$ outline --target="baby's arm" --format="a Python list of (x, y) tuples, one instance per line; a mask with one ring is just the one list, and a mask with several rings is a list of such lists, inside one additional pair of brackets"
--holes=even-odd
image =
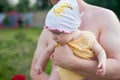
[(101, 46), (97, 41), (98, 40), (96, 40), (92, 47), (93, 52), (96, 54), (98, 61), (97, 69), (96, 74), (104, 75), (106, 71), (106, 54), (104, 50)]
[(43, 51), (39, 57), (39, 58), (36, 64), (35, 63), (35, 67), (34, 67), (37, 74), (40, 74), (45, 68), (48, 60), (50, 56), (53, 52), (55, 47), (55, 46), (54, 42), (53, 44), (48, 45), (46, 49)]

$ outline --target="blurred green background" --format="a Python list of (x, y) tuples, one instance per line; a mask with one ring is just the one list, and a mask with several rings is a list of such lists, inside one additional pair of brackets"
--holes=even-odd
[[(0, 13), (4, 12), (8, 12), (8, 11), (12, 10), (20, 12), (27, 12), (34, 11), (43, 10), (50, 9), (51, 5), (52, 6), (50, 2), (50, 0), (0, 0)], [(119, 17), (120, 15), (120, 4), (119, 6), (120, 0), (84, 0), (87, 2), (91, 4), (107, 8), (113, 10)]]
[[(29, 73), (31, 63), (34, 53), (39, 36), (42, 30), (42, 26), (44, 25), (44, 20), (46, 15), (48, 11), (52, 6), (50, 2), (47, 0), (0, 0), (0, 80), (11, 80), (12, 77), (17, 74), (23, 74), (26, 76), (27, 80), (30, 80)], [(113, 10), (118, 17), (119, 19), (120, 17), (120, 4), (119, 6), (120, 0), (84, 0), (87, 2), (91, 4), (107, 8)], [(14, 22), (12, 21), (14, 17), (13, 16), (11, 20), (11, 14), (13, 14), (13, 12), (19, 13), (23, 17), (18, 17), (18, 14)], [(46, 70), (48, 74), (50, 71), (50, 65), (49, 63)], [(32, 13), (32, 14), (30, 17), (30, 18), (23, 15), (28, 15)], [(21, 21), (21, 22), (18, 20), (19, 18)], [(12, 12), (12, 13), (9, 12), (13, 11)]]
[(37, 40), (39, 35), (41, 31), (41, 29), (39, 28), (31, 28), (27, 29), (1, 29), (0, 32), (0, 80), (11, 80), (12, 77), (17, 74), (24, 74), (27, 78), (27, 80), (31, 80), (29, 78), (29, 70), (32, 58), (36, 45)]

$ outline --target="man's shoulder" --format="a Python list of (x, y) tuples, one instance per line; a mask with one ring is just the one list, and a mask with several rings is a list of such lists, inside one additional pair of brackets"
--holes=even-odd
[(94, 8), (93, 13), (97, 15), (98, 16), (100, 17), (98, 18), (107, 18), (115, 16), (115, 14), (112, 10), (105, 8), (97, 6), (92, 7)]
[(105, 27), (106, 25), (106, 27), (111, 25), (110, 24), (110, 23), (114, 23), (117, 19), (117, 16), (116, 15), (112, 10), (100, 7), (95, 6), (94, 8), (93, 6), (93, 11), (92, 12), (93, 18), (92, 18), (95, 22), (95, 23), (100, 25), (101, 26)]

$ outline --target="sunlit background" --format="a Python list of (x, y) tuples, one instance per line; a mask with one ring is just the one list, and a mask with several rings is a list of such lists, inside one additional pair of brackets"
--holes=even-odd
[[(50, 0), (0, 0), (0, 80), (12, 80), (12, 78), (16, 75), (21, 74), (25, 76), (26, 78), (26, 80), (30, 80), (29, 73), (30, 67), (34, 53), (38, 39), (44, 25), (44, 21), (47, 13), (48, 11), (52, 6), (52, 4), (48, 1)], [(115, 12), (119, 19), (120, 17), (120, 4), (119, 6), (120, 0), (84, 0), (87, 2), (91, 4), (103, 7), (110, 9)], [(51, 67), (49, 62), (48, 65), (46, 69), (46, 71), (49, 75)]]

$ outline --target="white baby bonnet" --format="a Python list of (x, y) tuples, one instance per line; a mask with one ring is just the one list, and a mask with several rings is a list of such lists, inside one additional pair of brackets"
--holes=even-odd
[(79, 10), (79, 8), (76, 0), (60, 0), (58, 3), (53, 6), (53, 7), (48, 13), (46, 17), (45, 24), (45, 28), (49, 29), (50, 30), (56, 30), (61, 32), (70, 33), (74, 31), (80, 26), (81, 22), (80, 18), (82, 15)]

